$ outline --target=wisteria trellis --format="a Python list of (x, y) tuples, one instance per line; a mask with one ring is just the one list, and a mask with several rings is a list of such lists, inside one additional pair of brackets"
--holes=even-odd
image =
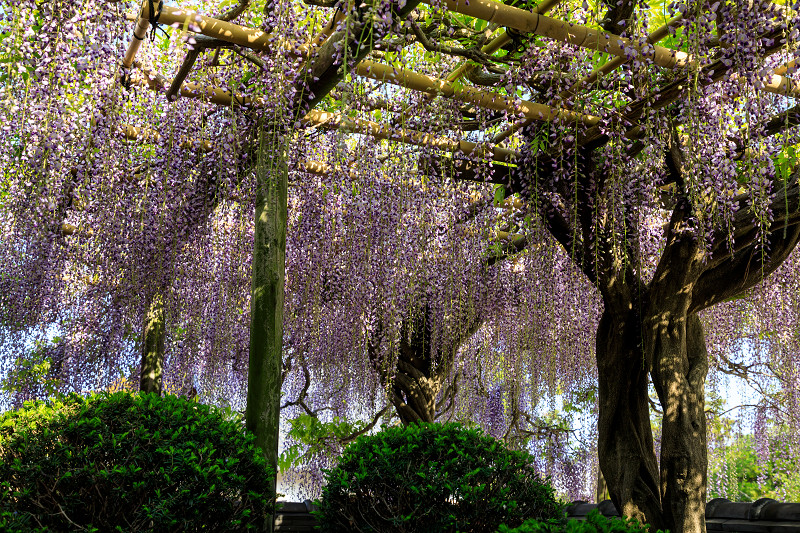
[[(712, 385), (727, 371), (781, 391), (763, 399), (759, 413), (799, 433), (796, 258), (790, 255), (798, 237), (796, 58), (798, 6), (790, 2), (601, 3), (548, 1), (529, 3), (380, 1), (307, 5), (294, 1), (195, 3), (161, 9), (161, 25), (122, 69), (133, 13), (143, 37), (156, 5), (63, 0), (2, 2), (3, 175), (0, 315), (2, 319), (3, 371), (18, 401), (46, 392), (29, 378), (38, 369), (59, 390), (87, 390), (106, 386), (123, 374), (148, 389), (163, 387), (241, 408), (245, 402), (250, 343), (254, 205), (279, 206), (272, 177), (288, 179), (285, 278), (271, 280), (273, 288), (286, 284), (282, 339), (278, 346), (283, 413), (379, 421), (394, 414), (403, 422), (449, 418), (477, 421), (493, 434), (555, 455), (565, 441), (557, 426), (540, 417), (541, 406), (565, 397), (588, 398), (599, 382), (598, 454), (613, 500), (625, 512), (674, 531), (703, 531), (706, 449), (703, 384), (710, 364)], [(589, 456), (559, 454), (560, 482), (577, 497), (584, 489)], [(651, 433), (648, 384), (653, 381), (664, 417), (658, 462)], [(265, 228), (280, 256), (280, 227)], [(59, 339), (33, 351), (32, 339)], [(800, 457), (796, 436), (789, 447)]]

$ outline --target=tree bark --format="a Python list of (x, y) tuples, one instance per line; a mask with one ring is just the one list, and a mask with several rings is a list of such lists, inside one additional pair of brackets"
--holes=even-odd
[(483, 319), (464, 310), (460, 317), (465, 327), (456, 338), (451, 340), (434, 352), (432, 348), (431, 323), (432, 319), (432, 309), (426, 304), (421, 304), (418, 314), (404, 319), (401, 328), (397, 363), (394, 368), (387, 368), (382, 364), (379, 355), (381, 349), (386, 350), (387, 346), (382, 346), (381, 327), (369, 349), (369, 355), (374, 367), (389, 395), (389, 399), (396, 411), (403, 425), (421, 422), (434, 422), (441, 413), (440, 408), (444, 407), (444, 413), (453, 403), (447, 401), (455, 394), (456, 386), (448, 388), (445, 392), (441, 402), (437, 402), (437, 398), (452, 368), (455, 357), (460, 346), (476, 332), (483, 323)]
[(664, 517), (671, 530), (677, 533), (706, 533), (705, 516), (707, 470), (707, 438), (706, 431), (704, 389), (707, 370), (707, 355), (702, 326), (696, 314), (668, 318), (662, 320), (654, 355), (653, 380), (663, 411), (660, 467), (662, 504)]
[[(255, 444), (261, 450), (270, 466), (277, 472), (282, 351), (283, 343), (283, 317), (286, 241), (288, 171), (285, 155), (285, 138), (278, 133), (266, 131), (262, 128), (259, 137), (259, 148), (256, 171), (258, 189), (255, 208), (255, 233), (252, 263), (250, 347), (249, 360), (247, 401), (245, 413), (246, 429), (255, 435)], [(276, 477), (271, 479), (271, 493), (275, 495)], [(265, 530), (272, 531), (272, 524), (270, 520)]]
[(622, 514), (648, 523), (652, 526), (663, 529), (665, 524), (661, 511), (661, 500), (659, 486), (659, 474), (653, 442), (648, 397), (648, 369), (644, 359), (641, 343), (641, 321), (634, 309), (626, 316), (620, 317), (606, 309), (602, 315), (598, 328), (596, 342), (599, 390), (598, 450), (600, 467), (605, 477), (613, 503)]
[(162, 384), (163, 362), (165, 343), (164, 303), (162, 293), (158, 291), (152, 297), (145, 320), (140, 370), (140, 391), (162, 395)]
[(595, 502), (599, 504), (601, 502), (605, 500), (609, 500), (610, 496), (604, 474), (603, 474), (601, 469), (598, 467), (596, 486), (595, 495)]

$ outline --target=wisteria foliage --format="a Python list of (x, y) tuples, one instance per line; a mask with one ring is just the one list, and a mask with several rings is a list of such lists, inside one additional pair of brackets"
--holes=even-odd
[[(535, 211), (494, 207), (496, 190), (489, 184), (426, 174), (423, 160), (442, 156), (435, 148), (376, 140), (344, 131), (303, 126), (293, 102), (307, 87), (297, 46), (328, 24), (329, 11), (295, 2), (254, 3), (236, 22), (272, 32), (274, 47), (269, 54), (251, 54), (241, 49), (204, 52), (188, 80), (260, 97), (258, 105), (222, 107), (185, 97), (169, 103), (137, 70), (122, 84), (119, 62), (130, 39), (129, 2), (22, 1), (0, 3), (0, 97), (2, 101), (0, 204), (0, 376), (9, 395), (4, 409), (53, 391), (88, 391), (107, 387), (121, 378), (136, 382), (144, 317), (155, 293), (164, 297), (166, 312), (165, 389), (184, 394), (196, 390), (201, 401), (244, 408), (248, 350), (250, 262), (252, 255), (255, 139), (258, 127), (284, 128), (290, 177), (284, 336), (284, 417), (312, 414), (323, 420), (393, 420), (386, 385), (375, 365), (393, 369), (402, 328), (422, 312), (430, 312), (431, 352), (459, 341), (441, 389), (441, 418), (479, 424), (493, 435), (538, 451), (542, 467), (570, 497), (591, 498), (596, 461), (592, 455), (596, 380), (594, 336), (602, 306), (598, 293), (573, 264), (574, 251), (561, 247), (544, 230)], [(646, 97), (666, 76), (631, 49), (628, 64), (572, 96), (564, 93), (598, 61), (591, 51), (539, 38), (503, 69), (498, 87), (517, 98), (533, 98), (602, 117), (602, 131), (612, 138), (601, 156), (613, 179), (597, 208), (616, 221), (614, 236), (638, 231), (639, 273), (647, 280), (663, 247), (663, 154), (671, 121), (682, 123), (690, 190), (705, 208), (694, 214), (701, 232), (731, 223), (736, 193), (751, 192), (760, 227), (767, 228), (776, 185), (797, 162), (789, 148), (799, 142), (797, 126), (768, 136), (763, 124), (794, 102), (759, 90), (769, 69), (798, 56), (788, 44), (763, 59), (765, 42), (752, 39), (779, 24), (798, 30), (797, 4), (776, 12), (767, 1), (652, 5), (620, 26), (619, 33), (638, 39), (668, 14), (685, 14), (668, 39), (705, 64), (717, 59), (721, 40), (728, 72), (722, 81), (707, 85), (698, 70), (690, 97), (669, 110), (650, 108), (643, 119), (643, 149), (634, 157), (621, 120), (630, 99)], [(746, 297), (718, 305), (703, 315), (712, 363), (709, 387), (725, 387), (723, 376), (736, 376), (757, 390), (755, 407), (737, 410), (763, 443), (769, 426), (789, 428), (791, 453), (800, 458), (800, 396), (797, 252), (777, 273)], [(443, 136), (484, 142), (518, 116), (474, 110), (475, 131), (466, 126), (462, 105), (351, 75), (318, 108)], [(381, 58), (441, 78), (462, 60), (412, 46), (407, 22), (384, 17), (387, 40)], [(545, 148), (557, 154), (551, 179), (573, 182), (577, 141), (566, 123), (536, 126), (534, 145), (512, 138), (508, 146), (531, 158)], [(147, 39), (136, 59), (155, 81), (159, 72), (171, 80), (186, 50), (198, 42), (185, 28), (173, 28)], [(600, 22), (604, 9), (567, 2), (553, 15), (588, 24)], [(324, 452), (306, 456), (314, 476), (343, 444), (331, 441)], [(510, 255), (498, 230), (511, 230), (527, 239), (524, 251)], [(323, 176), (303, 171), (304, 161), (323, 162), (331, 170)], [(487, 155), (472, 154), (478, 176), (491, 173)], [(190, 6), (217, 16), (225, 6), (203, 0)], [(142, 128), (136, 141), (121, 134), (126, 124)], [(423, 9), (423, 21), (437, 21), (436, 8)], [(571, 205), (560, 205), (567, 218), (574, 212)]]

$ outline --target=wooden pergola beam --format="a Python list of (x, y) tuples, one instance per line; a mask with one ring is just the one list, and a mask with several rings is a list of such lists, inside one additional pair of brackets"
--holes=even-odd
[(688, 66), (692, 57), (687, 53), (660, 46), (652, 46), (652, 51), (646, 51), (636, 41), (606, 32), (601, 29), (596, 29), (551, 18), (544, 15), (507, 5), (491, 0), (445, 0), (447, 8), (453, 11), (515, 29), (521, 32), (534, 34), (593, 50), (609, 53), (616, 56), (626, 56), (626, 50), (631, 49), (640, 54), (652, 57), (655, 64), (667, 68), (678, 68)]
[(350, 118), (338, 113), (333, 113), (316, 110), (311, 110), (301, 120), (303, 124), (325, 128), (340, 130), (367, 135), (377, 139), (395, 141), (414, 145), (431, 147), (446, 152), (468, 155), (478, 153), (490, 152), (494, 161), (512, 162), (520, 156), (518, 152), (495, 146), (485, 148), (473, 142), (448, 138), (429, 133), (406, 129), (399, 129), (386, 125), (363, 119)]
[[(627, 58), (618, 56), (595, 69), (589, 74), (580, 80), (576, 82), (573, 86), (559, 94), (559, 98), (566, 99), (577, 93), (580, 87), (593, 82), (601, 75), (607, 74), (627, 62)], [(679, 14), (662, 26), (658, 28), (648, 35), (647, 42), (653, 44), (666, 37), (670, 28), (682, 19), (683, 15)], [(493, 137), (491, 143), (501, 143), (519, 130), (533, 122), (529, 119), (525, 119), (510, 126)]]
[[(468, 154), (484, 150), (476, 143), (448, 138), (429, 133), (406, 129), (399, 129), (386, 124), (380, 124), (369, 120), (347, 117), (338, 113), (324, 112), (312, 109), (301, 120), (303, 124), (331, 129), (338, 129), (371, 136), (378, 139), (391, 140), (419, 146), (429, 146), (448, 152)], [(180, 90), (181, 96), (198, 99), (225, 106), (246, 105), (262, 105), (266, 101), (260, 97), (243, 97), (234, 94), (230, 91), (217, 86), (202, 86), (192, 83), (186, 83)], [(490, 149), (494, 161), (513, 162), (520, 155), (518, 152), (495, 146)], [(153, 90), (163, 90), (165, 81), (152, 74), (147, 69), (140, 67), (147, 83)]]
[(513, 113), (520, 113), (530, 120), (551, 121), (557, 118), (573, 123), (579, 122), (588, 126), (594, 126), (600, 121), (599, 117), (577, 113), (566, 109), (557, 109), (538, 103), (524, 100), (517, 103), (512, 99), (502, 94), (477, 89), (467, 86), (456, 88), (452, 82), (436, 78), (404, 69), (398, 69), (390, 66), (364, 59), (355, 67), (355, 71), (358, 75), (379, 81), (388, 82), (409, 89), (430, 94), (436, 96), (443, 96), (497, 111)]
[[(163, 136), (155, 130), (148, 128), (143, 128), (127, 124), (121, 124), (118, 128), (123, 137), (129, 140), (160, 143), (163, 139)], [(334, 170), (330, 165), (322, 162), (310, 160), (304, 160), (298, 162), (295, 170), (306, 172), (311, 174), (324, 175), (330, 175)], [(199, 140), (182, 137), (180, 144), (181, 147), (193, 147), (198, 149), (203, 152), (210, 152), (213, 148), (213, 143), (207, 140)]]

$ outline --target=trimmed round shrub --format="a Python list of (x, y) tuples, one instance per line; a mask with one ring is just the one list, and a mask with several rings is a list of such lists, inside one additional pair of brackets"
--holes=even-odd
[(275, 506), (269, 494), (272, 471), (240, 424), (225, 419), (218, 409), (173, 396), (161, 397), (155, 394), (103, 393), (86, 397), (74, 394), (45, 402), (29, 402), (19, 411), (8, 412), (0, 416), (0, 530), (5, 531), (212, 531), (239, 531), (262, 528)]
[(502, 524), (518, 525), (528, 518), (546, 519), (563, 517), (564, 507), (555, 497), (553, 488), (536, 473), (530, 453), (506, 449), (503, 443), (486, 435), (479, 428), (466, 428), (457, 424), (422, 424), (386, 428), (374, 435), (360, 437), (348, 447), (335, 467), (326, 472), (326, 482), (315, 513), (323, 532), (494, 532)]
[(526, 521), (518, 527), (510, 527), (504, 524), (499, 528), (498, 533), (648, 533), (649, 529), (647, 525), (643, 525), (638, 521), (631, 519), (624, 519), (616, 517), (605, 517), (595, 508), (587, 516), (585, 521), (577, 520), (565, 520), (567, 519), (540, 521), (531, 519)]

